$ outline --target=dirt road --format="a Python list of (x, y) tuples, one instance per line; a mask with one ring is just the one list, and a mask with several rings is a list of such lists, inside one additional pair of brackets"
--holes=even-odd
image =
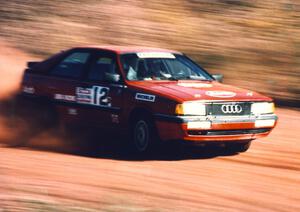
[(105, 156), (100, 154), (96, 157), (60, 153), (53, 151), (41, 151), (34, 147), (28, 148), (8, 148), (4, 146), (0, 147), (0, 211), (300, 211), (300, 112), (286, 109), (277, 109), (280, 120), (278, 126), (268, 138), (257, 140), (247, 153), (236, 155), (224, 155), (208, 150), (194, 151), (190, 153), (185, 150), (179, 154), (172, 152), (163, 151), (149, 160), (130, 160), (120, 157), (116, 157), (108, 152)]
[[(86, 154), (80, 151), (78, 156), (78, 146), (70, 144), (69, 140), (61, 140), (48, 132), (33, 137), (26, 148), (9, 148), (3, 143), (17, 138), (24, 125), (21, 124), (17, 130), (12, 130), (7, 123), (7, 116), (3, 116), (0, 108), (0, 211), (132, 211), (300, 211), (300, 111), (281, 109), (277, 110), (280, 120), (278, 126), (268, 138), (256, 140), (248, 152), (237, 155), (225, 155), (220, 151), (215, 151), (208, 149), (185, 149), (179, 152), (163, 150), (147, 160), (136, 160), (113, 149), (108, 149), (96, 155)], [(34, 58), (8, 46), (0, 40), (0, 100), (10, 95), (18, 88), (25, 62)], [(49, 148), (53, 151), (41, 151)], [(67, 154), (62, 152), (72, 152)]]

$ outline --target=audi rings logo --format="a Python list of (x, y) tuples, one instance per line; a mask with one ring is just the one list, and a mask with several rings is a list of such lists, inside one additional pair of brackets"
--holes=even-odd
[(226, 114), (232, 114), (230, 113), (236, 114), (240, 113), (244, 110), (243, 109), (241, 105), (232, 105), (224, 104), (226, 105), (222, 105), (221, 108), (222, 112)]

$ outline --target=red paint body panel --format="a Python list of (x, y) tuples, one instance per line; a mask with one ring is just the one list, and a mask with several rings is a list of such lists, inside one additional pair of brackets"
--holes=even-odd
[[(173, 99), (179, 102), (200, 100), (209, 102), (216, 101), (272, 101), (272, 99), (268, 97), (262, 95), (248, 90), (239, 88), (232, 86), (219, 83), (214, 81), (212, 82), (207, 82), (197, 81), (191, 82), (183, 80), (177, 81), (179, 82), (169, 81), (128, 81), (126, 85), (131, 86), (135, 89), (143, 90), (145, 92), (149, 92), (166, 97), (167, 98)], [(218, 98), (206, 95), (206, 91), (228, 91), (236, 93), (235, 97), (227, 98)], [(180, 85), (183, 84), (195, 84), (195, 86), (199, 86), (204, 85), (200, 88), (186, 87)], [(253, 94), (251, 96), (247, 95), (249, 93)]]

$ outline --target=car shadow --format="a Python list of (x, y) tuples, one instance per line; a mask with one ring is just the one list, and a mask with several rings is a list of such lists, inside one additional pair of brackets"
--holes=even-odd
[(174, 144), (170, 144), (166, 145), (163, 145), (153, 151), (153, 152), (141, 155), (142, 154), (135, 154), (125, 150), (118, 150), (118, 148), (112, 148), (109, 150), (102, 150), (97, 154), (90, 152), (81, 153), (82, 156), (86, 156), (90, 157), (110, 159), (132, 161), (172, 161), (189, 160), (210, 159), (222, 156), (229, 156), (236, 155), (236, 153), (230, 153), (226, 151), (216, 147), (215, 148), (211, 147), (200, 147), (194, 146), (194, 147), (182, 145)]
[(145, 154), (137, 154), (132, 152), (125, 144), (126, 140), (118, 136), (113, 138), (107, 136), (95, 137), (68, 138), (64, 137), (60, 138), (60, 144), (55, 143), (55, 138), (53, 143), (49, 139), (46, 143), (44, 138), (36, 139), (34, 143), (27, 140), (19, 141), (20, 143), (16, 145), (12, 145), (8, 144), (7, 147), (14, 148), (28, 148), (31, 150), (53, 152), (65, 154), (75, 155), (83, 157), (118, 160), (129, 161), (170, 161), (210, 159), (222, 156), (232, 156), (237, 154), (225, 150), (227, 149), (215, 145), (201, 146), (191, 146), (183, 144), (179, 142), (173, 142), (163, 143), (149, 153)]
[(80, 155), (85, 157), (100, 158), (117, 160), (136, 161), (171, 161), (188, 160), (205, 159), (209, 159), (218, 157), (223, 156), (231, 156), (239, 154), (228, 151), (223, 147), (215, 145), (200, 146), (196, 146), (186, 145), (185, 143), (177, 142), (168, 142), (162, 143), (156, 148), (149, 153), (140, 154), (134, 153), (126, 145), (127, 140), (119, 136), (113, 136), (115, 137), (101, 135), (103, 136), (94, 136), (82, 138), (78, 140), (73, 141), (74, 146), (78, 147), (78, 149), (70, 154)]

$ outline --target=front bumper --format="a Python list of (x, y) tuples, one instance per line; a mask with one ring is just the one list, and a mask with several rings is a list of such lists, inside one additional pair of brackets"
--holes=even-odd
[(251, 140), (262, 137), (267, 136), (275, 126), (278, 118), (275, 114), (268, 114), (256, 116), (255, 115), (237, 116), (171, 116), (159, 114), (155, 114), (156, 124), (161, 140), (174, 140), (199, 141), (222, 141), (245, 140)]

